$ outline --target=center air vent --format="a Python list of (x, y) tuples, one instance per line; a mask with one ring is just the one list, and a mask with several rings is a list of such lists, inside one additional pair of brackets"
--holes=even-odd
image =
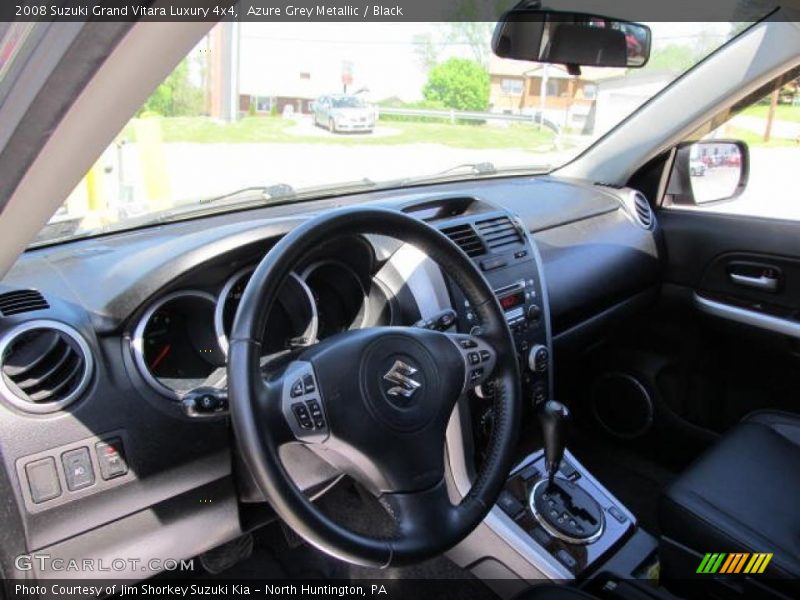
[(523, 241), (520, 232), (510, 218), (505, 216), (479, 221), (476, 224), (477, 229), (484, 239), (490, 250), (496, 250), (501, 249), (507, 246), (519, 244)]
[(0, 295), (0, 315), (5, 317), (26, 312), (45, 309), (50, 307), (39, 291), (30, 289), (32, 290), (15, 290)]
[(92, 354), (86, 341), (76, 330), (62, 323), (48, 320), (38, 320), (22, 324), (5, 334), (0, 341), (0, 367), (1, 371), (0, 386), (4, 399), (23, 411), (35, 413), (47, 413), (59, 410), (77, 399), (87, 386), (91, 377), (93, 366)]
[(442, 232), (458, 245), (469, 257), (476, 257), (485, 254), (486, 250), (483, 243), (476, 233), (472, 226), (467, 224), (443, 228)]
[(648, 201), (644, 195), (636, 191), (633, 195), (633, 200), (635, 213), (635, 217), (639, 224), (646, 229), (652, 229), (654, 222), (654, 215)]

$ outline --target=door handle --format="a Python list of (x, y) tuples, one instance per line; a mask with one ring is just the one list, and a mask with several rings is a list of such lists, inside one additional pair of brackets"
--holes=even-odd
[(770, 277), (765, 275), (755, 276), (749, 276), (731, 272), (729, 276), (732, 282), (738, 285), (770, 292), (774, 292), (778, 290), (779, 279), (776, 277)]

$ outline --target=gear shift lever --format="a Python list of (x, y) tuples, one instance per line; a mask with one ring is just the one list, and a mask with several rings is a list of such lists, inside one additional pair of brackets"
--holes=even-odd
[(553, 484), (554, 477), (558, 469), (562, 459), (566, 442), (566, 423), (569, 418), (570, 413), (566, 406), (556, 401), (551, 400), (546, 402), (540, 411), (539, 416), (543, 431), (545, 456), (545, 464), (547, 472), (549, 485)]

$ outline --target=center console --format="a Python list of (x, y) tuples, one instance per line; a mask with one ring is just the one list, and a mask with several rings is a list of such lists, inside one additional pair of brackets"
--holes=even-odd
[[(553, 399), (552, 358), (548, 300), (537, 247), (522, 224), (514, 216), (498, 211), (461, 216), (437, 224), (438, 228), (460, 246), (481, 270), (494, 291), (514, 337), (528, 412), (541, 418), (542, 449), (525, 456), (511, 472), (498, 501), (476, 533), (449, 554), (453, 560), (472, 569), (484, 581), (547, 579), (567, 580), (591, 578), (614, 558), (627, 554), (622, 549), (636, 544), (638, 555), (656, 545), (653, 538), (638, 528), (634, 517), (566, 448), (565, 424), (570, 412)], [(479, 452), (471, 446), (480, 447), (492, 424), (492, 390), (489, 386), (460, 404), (448, 430), (448, 456), (454, 484), (462, 495), (467, 493), (480, 462)], [(468, 300), (452, 282), (447, 282), (459, 330), (469, 332), (480, 326)], [(512, 590), (496, 590), (503, 596), (514, 595)], [(534, 443), (538, 432), (529, 433)]]
[[(462, 217), (439, 224), (439, 228), (469, 255), (490, 284), (504, 312), (515, 342), (526, 394), (539, 406), (552, 397), (549, 313), (546, 291), (541, 274), (542, 268), (538, 253), (524, 226), (518, 220), (504, 212), (497, 211)], [(479, 325), (469, 302), (457, 286), (448, 280), (449, 291), (461, 331), (468, 332)]]

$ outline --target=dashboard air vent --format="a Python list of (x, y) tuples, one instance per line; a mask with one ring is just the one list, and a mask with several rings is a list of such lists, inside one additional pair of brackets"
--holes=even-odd
[(443, 228), (442, 232), (453, 241), (470, 257), (476, 257), (485, 254), (486, 250), (483, 243), (476, 233), (472, 226), (467, 224)]
[(505, 216), (480, 221), (476, 223), (477, 230), (482, 236), (491, 250), (496, 250), (511, 245), (522, 243), (522, 237), (519, 231), (513, 222)]
[(49, 305), (42, 295), (36, 290), (30, 289), (28, 290), (15, 290), (0, 295), (0, 315), (5, 317), (26, 312), (38, 310), (48, 309)]
[(633, 199), (634, 202), (635, 216), (640, 225), (646, 229), (651, 229), (654, 224), (654, 216), (648, 201), (643, 194), (636, 192)]
[(71, 327), (59, 322), (44, 320), (38, 320), (25, 323), (11, 330), (0, 339), (0, 388), (6, 400), (23, 411), (35, 413), (46, 413), (60, 410), (78, 398), (88, 384), (92, 374), (93, 360), (89, 346), (81, 335)]

